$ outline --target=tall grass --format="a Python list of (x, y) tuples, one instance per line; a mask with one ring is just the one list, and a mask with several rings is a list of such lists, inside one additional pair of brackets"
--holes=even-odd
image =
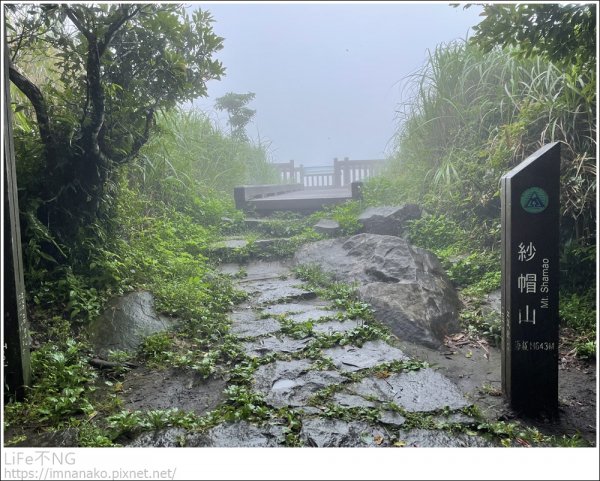
[(493, 223), (499, 218), (499, 180), (501, 175), (545, 143), (556, 141), (562, 142), (562, 198), (563, 230), (566, 237), (591, 240), (595, 234), (596, 144), (595, 91), (588, 87), (596, 81), (566, 72), (539, 58), (517, 59), (508, 52), (498, 50), (484, 54), (474, 46), (461, 41), (438, 46), (429, 56), (424, 66), (404, 80), (403, 100), (398, 110), (399, 127), (396, 136), (395, 150), (386, 178), (374, 179), (367, 187), (366, 197), (370, 203), (411, 200), (424, 203), (430, 208), (450, 215), (459, 221), (481, 226), (489, 232)]
[(163, 200), (175, 190), (194, 190), (196, 194), (202, 196), (204, 192), (217, 192), (232, 197), (234, 186), (249, 183), (267, 183), (275, 180), (276, 174), (269, 162), (265, 145), (255, 146), (247, 142), (236, 140), (219, 130), (201, 111), (178, 111), (159, 116), (157, 126), (159, 131), (143, 149), (134, 172), (135, 178), (142, 190), (151, 195), (162, 196)]

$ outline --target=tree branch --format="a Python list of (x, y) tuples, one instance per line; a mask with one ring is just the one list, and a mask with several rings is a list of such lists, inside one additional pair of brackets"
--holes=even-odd
[(47, 106), (46, 102), (39, 88), (31, 81), (14, 67), (9, 58), (9, 78), (18, 89), (28, 98), (35, 110), (40, 137), (46, 149), (47, 153), (52, 150), (54, 143)]
[(123, 11), (123, 16), (119, 18), (110, 25), (109, 26), (105, 34), (103, 40), (99, 41), (98, 50), (101, 58), (106, 49), (109, 45), (117, 31), (128, 21), (137, 15), (141, 11), (142, 7), (138, 7), (134, 8), (132, 12), (128, 14), (129, 10), (129, 5), (124, 5), (119, 8)]
[(83, 19), (81, 19), (78, 13), (74, 10), (68, 7), (65, 7), (65, 11), (68, 17), (73, 23), (76, 27), (86, 38), (89, 42), (93, 38), (94, 42), (96, 39), (95, 35), (89, 30), (85, 27)]
[(154, 107), (150, 107), (146, 113), (146, 119), (144, 133), (137, 139), (135, 141), (131, 151), (126, 160), (129, 160), (137, 156), (141, 148), (148, 142), (150, 135), (150, 130), (154, 124), (154, 115), (155, 111)]
[(98, 45), (94, 34), (88, 40), (87, 75), (87, 84), (89, 97), (91, 101), (92, 109), (90, 123), (87, 125), (82, 125), (85, 140), (88, 142), (91, 153), (98, 155), (100, 152), (98, 141), (98, 134), (104, 122), (105, 108), (105, 98), (101, 78), (100, 58), (98, 50)]

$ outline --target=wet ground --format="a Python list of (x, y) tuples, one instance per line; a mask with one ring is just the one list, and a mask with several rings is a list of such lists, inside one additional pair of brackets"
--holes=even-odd
[[(237, 280), (238, 287), (249, 293), (249, 300), (231, 313), (231, 332), (238, 337), (247, 356), (264, 359), (253, 374), (249, 387), (275, 412), (282, 409), (297, 422), (292, 430), (288, 420), (275, 416), (267, 423), (241, 421), (223, 422), (203, 433), (194, 433), (175, 428), (165, 429), (121, 441), (128, 446), (236, 446), (259, 447), (287, 445), (291, 432), (299, 445), (320, 447), (403, 446), (495, 446), (496, 442), (473, 432), (463, 433), (477, 421), (464, 412), (472, 403), (453, 382), (438, 369), (426, 367), (396, 371), (385, 368), (395, 362), (407, 362), (412, 360), (392, 337), (391, 343), (376, 338), (360, 342), (333, 343), (330, 347), (314, 346), (327, 335), (348, 335), (360, 333), (368, 323), (360, 319), (349, 319), (343, 310), (333, 308), (330, 302), (319, 298), (299, 280), (294, 278), (287, 266), (281, 263), (257, 262), (242, 266), (246, 276)], [(197, 401), (202, 403), (196, 413), (206, 412), (221, 401), (217, 381), (201, 384), (191, 376), (171, 377), (170, 395), (158, 395), (154, 375), (141, 371), (123, 383), (126, 406), (137, 409), (156, 409), (181, 405), (190, 410)], [(290, 325), (312, 325), (307, 334), (290, 333)], [(222, 271), (231, 274), (238, 274), (240, 266), (224, 265)], [(427, 419), (426, 426), (419, 419)]]
[[(500, 351), (482, 340), (460, 333), (449, 337), (440, 349), (432, 349), (391, 337), (388, 343), (378, 338), (353, 343), (350, 338), (369, 325), (362, 319), (349, 319), (344, 311), (319, 298), (299, 280), (294, 278), (286, 264), (277, 262), (255, 262), (243, 266), (223, 265), (222, 271), (236, 276), (238, 287), (250, 293), (248, 301), (231, 312), (231, 332), (239, 339), (246, 356), (264, 360), (254, 372), (247, 388), (261, 397), (274, 414), (268, 421), (223, 421), (207, 430), (201, 431), (167, 428), (117, 440), (124, 445), (135, 447), (203, 446), (226, 447), (267, 447), (289, 445), (291, 436), (296, 445), (323, 447), (409, 446), (440, 447), (496, 446), (499, 442), (474, 431), (479, 421), (470, 415), (469, 406), (475, 405), (487, 420), (519, 421), (549, 435), (579, 435), (591, 444), (596, 444), (596, 365), (577, 362), (568, 356), (562, 357), (559, 374), (560, 418), (554, 421), (523, 419), (509, 409), (501, 395)], [(152, 369), (142, 366), (128, 372), (122, 382), (120, 396), (125, 410), (152, 411), (176, 408), (202, 416), (227, 402), (226, 387), (232, 384), (228, 375), (206, 379), (191, 371), (179, 369)], [(36, 435), (32, 433), (18, 446), (77, 446), (77, 433), (68, 430), (62, 433)], [(415, 360), (427, 362), (430, 367), (396, 370), (386, 367), (396, 363), (409, 363)], [(326, 335), (345, 336), (346, 343), (318, 344)], [(311, 324), (306, 334), (299, 334), (289, 327)], [(242, 267), (245, 277), (238, 275)]]
[(483, 415), (490, 420), (516, 420), (539, 429), (543, 434), (560, 436), (564, 435), (571, 436), (578, 434), (589, 443), (596, 444), (597, 409), (596, 374), (596, 366), (594, 362), (579, 361), (563, 353), (559, 366), (559, 418), (554, 421), (521, 417), (509, 408), (501, 394), (501, 351), (483, 341), (471, 339), (465, 334), (459, 335), (457, 343), (448, 338), (447, 343), (438, 350), (400, 341), (399, 345), (407, 354), (429, 362), (447, 377), (453, 381), (467, 398), (480, 408)]

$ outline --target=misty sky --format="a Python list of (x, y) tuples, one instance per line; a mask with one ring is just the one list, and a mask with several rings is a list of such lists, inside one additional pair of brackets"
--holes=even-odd
[(210, 11), (215, 19), (214, 31), (224, 39), (224, 47), (216, 56), (227, 67), (226, 75), (222, 80), (208, 82), (209, 97), (195, 101), (194, 106), (206, 112), (222, 126), (226, 126), (226, 113), (214, 111), (214, 100), (227, 92), (245, 93), (254, 92), (257, 98), (249, 105), (258, 112), (247, 130), (250, 137), (268, 143), (271, 160), (277, 162), (294, 159), (298, 165), (330, 165), (334, 157), (357, 159), (384, 158), (393, 148), (392, 138), (397, 126), (395, 111), (401, 99), (402, 79), (424, 64), (428, 49), (432, 50), (440, 43), (466, 38), (479, 21), (480, 7), (454, 8), (447, 3), (369, 3), (359, 4), (331, 3), (295, 4), (291, 3), (231, 4), (201, 2), (196, 5)]

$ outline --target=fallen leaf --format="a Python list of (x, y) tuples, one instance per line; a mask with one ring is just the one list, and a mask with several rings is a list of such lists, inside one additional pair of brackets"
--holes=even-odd
[(389, 377), (392, 374), (388, 371), (384, 370), (376, 373), (375, 376), (376, 377), (380, 379), (384, 379)]
[(471, 350), (469, 350), (465, 355), (466, 358), (471, 358), (473, 354)]
[(406, 442), (402, 441), (398, 441), (393, 444), (393, 445), (397, 447), (402, 447), (406, 446)]
[(531, 447), (530, 443), (529, 443), (521, 438), (516, 438), (517, 443), (525, 447)]
[(377, 445), (381, 445), (384, 440), (384, 439), (381, 435), (377, 435), (374, 437), (374, 441)]

